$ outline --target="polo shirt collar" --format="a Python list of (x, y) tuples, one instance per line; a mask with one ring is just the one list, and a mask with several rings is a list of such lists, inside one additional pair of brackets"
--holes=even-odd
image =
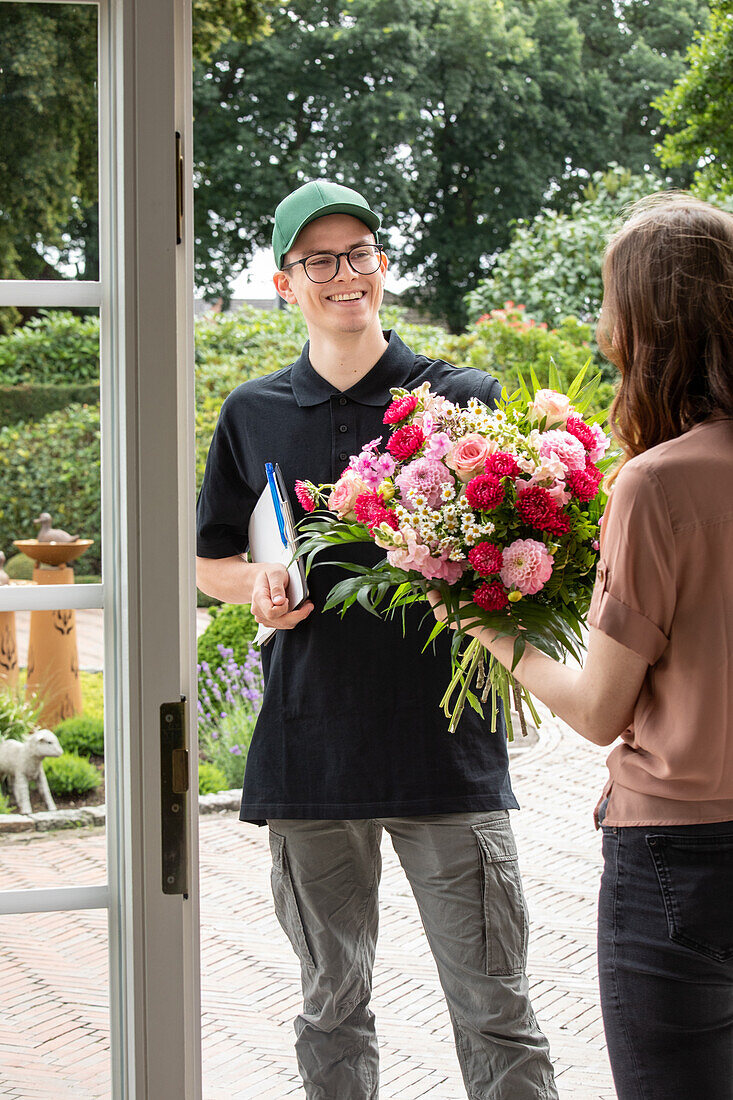
[(291, 383), (294, 395), (299, 406), (313, 406), (327, 401), (335, 395), (343, 395), (360, 404), (375, 406), (388, 404), (390, 399), (389, 388), (404, 386), (408, 380), (415, 357), (413, 353), (392, 329), (383, 333), (389, 344), (382, 356), (366, 375), (347, 391), (339, 391), (315, 371), (309, 359), (309, 342), (306, 343), (300, 356), (293, 366), (291, 373)]

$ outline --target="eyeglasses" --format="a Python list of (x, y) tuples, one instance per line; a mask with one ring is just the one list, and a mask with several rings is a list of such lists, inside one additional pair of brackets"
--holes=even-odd
[(357, 273), (366, 275), (375, 273), (380, 267), (381, 255), (384, 251), (383, 246), (376, 244), (356, 245), (348, 251), (336, 254), (330, 253), (318, 253), (283, 266), (282, 270), (287, 270), (299, 264), (303, 265), (307, 277), (315, 283), (326, 283), (335, 277), (339, 272), (341, 256), (344, 256), (352, 270)]

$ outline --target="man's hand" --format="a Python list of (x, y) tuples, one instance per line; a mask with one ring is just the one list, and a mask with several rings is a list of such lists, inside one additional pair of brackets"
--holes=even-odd
[(289, 576), (285, 567), (279, 564), (265, 564), (259, 569), (253, 585), (251, 603), (251, 611), (256, 621), (264, 626), (279, 629), (292, 629), (313, 611), (314, 606), (311, 601), (306, 601), (297, 611), (290, 611), (287, 595)]

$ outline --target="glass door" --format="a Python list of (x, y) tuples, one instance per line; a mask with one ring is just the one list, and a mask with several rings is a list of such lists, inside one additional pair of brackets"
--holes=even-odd
[[(0, 0), (2, 108), (0, 167), (0, 547), (7, 560), (0, 586), (0, 763), (5, 777), (0, 805), (0, 974), (4, 1019), (14, 1041), (0, 1059), (0, 1097), (178, 1100), (200, 1097), (196, 739), (193, 547), (193, 347), (191, 174), (190, 7), (186, 0), (100, 0), (94, 3)], [(32, 778), (26, 791), (22, 763)]]

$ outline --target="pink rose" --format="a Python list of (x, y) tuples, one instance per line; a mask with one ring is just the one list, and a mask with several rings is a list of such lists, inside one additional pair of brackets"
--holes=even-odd
[(362, 494), (369, 491), (369, 488), (358, 474), (353, 469), (347, 469), (334, 487), (328, 499), (328, 509), (336, 513), (342, 519), (350, 522), (356, 519), (354, 507), (357, 498)]
[(498, 444), (478, 433), (469, 433), (456, 442), (445, 457), (445, 462), (448, 467), (454, 470), (456, 475), (461, 482), (466, 483), (479, 474), (483, 472), (488, 456), (498, 449)]
[(547, 419), (546, 427), (553, 425), (565, 425), (571, 410), (570, 402), (567, 396), (550, 389), (542, 389), (537, 392), (534, 399), (530, 404), (528, 410), (530, 417), (538, 422)]

